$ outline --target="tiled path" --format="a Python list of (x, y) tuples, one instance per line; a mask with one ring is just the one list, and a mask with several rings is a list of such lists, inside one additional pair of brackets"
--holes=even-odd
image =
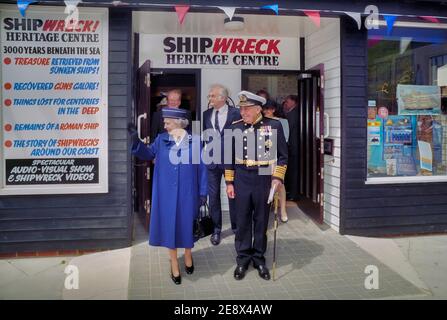
[[(223, 238), (221, 244), (215, 247), (211, 245), (208, 237), (197, 242), (193, 250), (195, 269), (194, 275), (187, 275), (182, 268), (182, 283), (179, 287), (172, 282), (169, 275), (170, 269), (167, 249), (148, 246), (148, 235), (136, 221), (135, 243), (132, 249), (131, 257), (129, 287), (129, 299), (308, 299), (377, 299), (403, 297), (416, 297), (426, 294), (363, 250), (350, 240), (331, 229), (322, 229), (301, 212), (294, 204), (288, 208), (289, 222), (285, 224), (281, 223), (278, 229), (276, 281), (265, 281), (259, 277), (257, 271), (251, 267), (243, 280), (239, 281), (234, 280), (233, 275), (235, 264), (234, 236), (229, 228), (228, 213), (224, 213)], [(377, 266), (379, 273), (379, 289), (365, 289), (365, 268), (370, 265)], [(273, 247), (273, 228), (270, 226), (268, 233), (267, 265), (271, 271)], [(179, 264), (184, 264), (181, 250)]]

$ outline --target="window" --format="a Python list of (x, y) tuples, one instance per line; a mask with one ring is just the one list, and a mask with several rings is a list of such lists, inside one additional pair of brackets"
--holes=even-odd
[(395, 182), (402, 181), (411, 181), (401, 177), (418, 177), (414, 181), (439, 181), (447, 178), (447, 29), (437, 28), (394, 27), (390, 35), (385, 25), (378, 29), (368, 31), (368, 114), (367, 127), (368, 151), (367, 176), (369, 181)]

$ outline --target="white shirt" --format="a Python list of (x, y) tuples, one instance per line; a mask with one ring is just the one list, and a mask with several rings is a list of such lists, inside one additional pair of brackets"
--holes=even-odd
[[(218, 120), (220, 131), (222, 131), (224, 127), (227, 120), (228, 112), (228, 105), (225, 104), (225, 105), (218, 109), (217, 111), (219, 111), (218, 116)], [(211, 122), (214, 129), (216, 129), (215, 126), (215, 118), (216, 110), (214, 107), (213, 110), (211, 117)]]

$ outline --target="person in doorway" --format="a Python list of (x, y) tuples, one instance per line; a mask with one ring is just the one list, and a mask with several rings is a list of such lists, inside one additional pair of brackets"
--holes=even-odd
[[(225, 165), (225, 179), (227, 186), (227, 196), (235, 200), (237, 231), (236, 229), (235, 246), (237, 253), (237, 266), (234, 272), (234, 279), (239, 280), (243, 279), (250, 263), (257, 269), (260, 277), (265, 280), (270, 280), (270, 273), (265, 264), (265, 259), (264, 255), (267, 247), (267, 231), (270, 209), (268, 202), (270, 190), (277, 189), (282, 184), (287, 167), (287, 146), (281, 124), (278, 120), (262, 117), (262, 105), (266, 102), (265, 98), (243, 90), (239, 95), (239, 102), (242, 119), (232, 123), (231, 131), (226, 132), (225, 143), (227, 148), (232, 151), (232, 162)], [(272, 175), (270, 164), (276, 163), (275, 170)], [(230, 132), (232, 138), (227, 137)]]
[(175, 108), (179, 108), (181, 104), (181, 100), (182, 94), (181, 90), (177, 89), (173, 89), (167, 92), (166, 98), (161, 99), (159, 104), (160, 110), (155, 111), (152, 116), (151, 125), (150, 136), (151, 142), (155, 141), (156, 137), (161, 133), (166, 132), (162, 115), (162, 109), (166, 107)]
[(281, 105), (278, 105), (278, 103), (272, 99), (271, 100), (270, 95), (267, 90), (261, 89), (256, 92), (256, 94), (260, 96), (265, 98), (270, 105), (275, 105), (275, 109), (274, 112), (276, 117), (281, 118), (285, 118), (283, 111), (283, 109)]
[(287, 175), (285, 179), (285, 187), (288, 200), (294, 201), (298, 201), (299, 187), (299, 170), (298, 166), (299, 130), (299, 118), (298, 97), (295, 95), (290, 95), (286, 97), (283, 105), (286, 119), (287, 119), (289, 126), (288, 155), (289, 153), (288, 167), (288, 171)]
[(185, 270), (187, 274), (193, 273), (194, 267), (191, 249), (194, 247), (193, 224), (198, 214), (199, 207), (207, 202), (207, 175), (206, 168), (201, 160), (200, 149), (201, 144), (200, 137), (189, 135), (185, 129), (188, 124), (187, 110), (166, 107), (162, 109), (162, 114), (165, 128), (167, 132), (159, 134), (153, 143), (148, 146), (141, 141), (133, 124), (129, 124), (128, 129), (132, 139), (131, 153), (143, 160), (150, 160), (157, 159), (154, 170), (150, 223), (149, 244), (155, 246), (168, 247), (171, 267), (171, 279), (176, 284), (181, 284), (181, 278), (177, 255), (177, 248), (185, 248), (184, 259)]
[[(209, 106), (210, 108), (203, 113), (203, 129), (205, 142), (211, 143), (213, 139), (218, 139), (220, 147), (220, 156), (213, 158), (214, 154), (210, 154), (211, 159), (216, 161), (212, 161), (207, 165), (208, 173), (208, 189), (210, 209), (210, 214), (212, 218), (214, 226), (214, 230), (210, 240), (213, 245), (218, 245), (221, 240), (222, 219), (221, 200), (221, 181), (224, 174), (224, 146), (223, 141), (224, 130), (229, 128), (231, 123), (241, 118), (239, 110), (237, 108), (227, 105), (228, 91), (224, 86), (216, 84), (211, 87), (208, 96)], [(234, 233), (236, 230), (236, 219), (233, 199), (229, 199), (229, 208), (231, 227)]]
[(257, 95), (258, 95), (265, 98), (267, 101), (270, 100), (270, 94), (268, 93), (269, 92), (263, 89), (261, 89), (257, 91), (256, 94)]
[[(279, 118), (276, 114), (277, 108), (277, 104), (271, 100), (267, 100), (266, 104), (262, 108), (262, 112), (264, 117), (274, 119), (280, 121), (283, 129), (286, 142), (288, 142), (289, 132), (289, 127), (287, 119)], [(288, 218), (286, 208), (286, 191), (283, 183), (278, 188), (279, 199), (281, 212), (280, 218), (283, 223), (288, 223)], [(273, 169), (274, 172), (274, 166)]]

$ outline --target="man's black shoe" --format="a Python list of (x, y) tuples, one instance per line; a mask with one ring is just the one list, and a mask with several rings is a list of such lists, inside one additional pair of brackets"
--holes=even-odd
[(260, 277), (265, 280), (270, 280), (270, 274), (268, 268), (264, 265), (260, 265), (256, 267), (255, 267), (258, 271)]
[(245, 273), (247, 269), (243, 266), (239, 266), (239, 264), (234, 271), (234, 278), (237, 280), (241, 280), (245, 277)]
[(216, 246), (217, 245), (219, 244), (221, 240), (220, 235), (220, 233), (216, 233), (212, 234), (212, 235), (210, 239), (211, 243)]

